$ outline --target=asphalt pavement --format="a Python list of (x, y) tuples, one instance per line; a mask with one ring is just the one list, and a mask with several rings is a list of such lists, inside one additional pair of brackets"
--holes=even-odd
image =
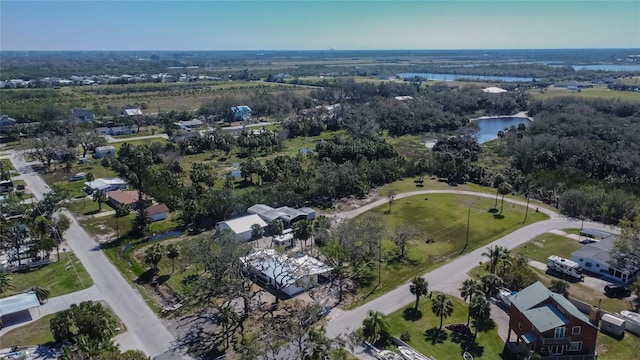
[[(166, 329), (158, 318), (151, 310), (142, 297), (123, 277), (116, 267), (110, 262), (93, 239), (81, 226), (70, 212), (62, 210), (71, 220), (71, 226), (65, 235), (66, 241), (92, 278), (98, 291), (106, 302), (127, 327), (126, 335), (119, 336), (119, 338), (125, 337), (127, 341), (122, 341), (123, 350), (132, 349), (140, 350), (152, 358), (161, 355), (165, 358), (189, 358), (172, 348), (175, 340), (172, 334)], [(44, 193), (49, 192), (49, 188), (39, 175), (32, 168), (33, 163), (26, 163), (18, 152), (10, 157), (14, 167), (19, 171), (28, 187), (37, 199), (41, 199)]]

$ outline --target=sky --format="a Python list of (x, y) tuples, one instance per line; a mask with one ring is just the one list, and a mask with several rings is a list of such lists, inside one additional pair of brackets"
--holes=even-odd
[(479, 0), (457, 1), (315, 1), (309, 0), (285, 1), (61, 1), (0, 0), (0, 50), (328, 50), (420, 49), (425, 50), (454, 49), (538, 49), (561, 48), (640, 48), (640, 1), (590, 0), (512, 0), (490, 1)]

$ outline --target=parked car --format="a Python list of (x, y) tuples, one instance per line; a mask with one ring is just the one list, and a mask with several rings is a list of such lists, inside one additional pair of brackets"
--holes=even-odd
[(76, 181), (83, 180), (85, 177), (85, 173), (78, 173), (76, 174), (70, 178), (70, 181)]
[(19, 190), (23, 190), (25, 189), (25, 185), (24, 184), (21, 184), (17, 185), (16, 189)]
[(631, 295), (631, 290), (626, 286), (621, 284), (617, 284), (609, 283), (605, 286), (604, 290), (605, 294), (609, 297), (613, 297), (618, 298), (623, 297), (627, 297)]

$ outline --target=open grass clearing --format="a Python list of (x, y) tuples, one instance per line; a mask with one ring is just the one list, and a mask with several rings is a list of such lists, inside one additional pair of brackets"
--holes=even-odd
[(535, 238), (528, 242), (517, 247), (512, 250), (515, 253), (520, 253), (526, 255), (531, 260), (539, 261), (546, 264), (548, 256), (555, 255), (570, 259), (572, 258), (571, 254), (582, 247), (582, 244), (575, 240), (567, 237), (550, 233), (545, 233)]
[(116, 142), (111, 144), (115, 149), (117, 154), (119, 150), (122, 146), (123, 144), (127, 143), (133, 146), (140, 145), (144, 145), (156, 143), (160, 143), (164, 145), (164, 144), (168, 143), (168, 140), (163, 138), (158, 137), (158, 138), (139, 139), (137, 140), (129, 140), (120, 142)]
[(9, 172), (14, 171), (15, 169), (9, 159), (0, 159), (0, 164), (3, 170)]
[[(81, 263), (74, 254), (69, 251), (64, 252), (60, 248), (60, 262), (56, 261), (45, 267), (25, 273), (11, 273), (13, 289), (9, 291), (5, 291), (4, 296), (8, 296), (26, 291), (33, 287), (41, 287), (49, 290), (51, 297), (58, 296), (85, 289), (93, 285), (93, 281)], [(57, 259), (55, 254), (53, 254), (53, 260)]]
[(629, 91), (621, 91), (609, 90), (606, 85), (597, 85), (592, 88), (582, 89), (579, 91), (563, 88), (549, 87), (544, 93), (539, 89), (533, 89), (526, 91), (537, 99), (546, 99), (564, 96), (572, 96), (584, 98), (620, 99), (632, 102), (640, 102), (640, 93)]
[(624, 337), (620, 340), (613, 338), (605, 333), (599, 332), (597, 338), (596, 352), (597, 351), (599, 360), (607, 360), (640, 359), (640, 355), (638, 353), (638, 349), (640, 349), (640, 337), (637, 336), (628, 332), (625, 333)]
[[(502, 220), (494, 217), (488, 210), (494, 206), (494, 200), (475, 196), (448, 194), (431, 194), (410, 197), (396, 200), (389, 214), (386, 203), (370, 211), (381, 215), (389, 232), (400, 225), (412, 225), (420, 234), (418, 238), (409, 242), (407, 249), (407, 256), (403, 259), (397, 257), (395, 245), (389, 240), (383, 240), (384, 264), (382, 274), (382, 285), (377, 287), (377, 281), (358, 289), (353, 307), (361, 305), (397, 287), (417, 275), (421, 275), (442, 265), (449, 260), (458, 256), (465, 247), (467, 228), (467, 216), (470, 208), (470, 222), (469, 241), (465, 251), (468, 252), (487, 245), (495, 240), (524, 226), (522, 222), (525, 212), (524, 206), (506, 205)], [(549, 218), (546, 214), (529, 211), (527, 225)], [(427, 243), (427, 239), (433, 239), (434, 243)]]
[[(425, 355), (434, 357), (439, 360), (460, 360), (465, 347), (469, 344), (460, 341), (460, 337), (454, 336), (452, 332), (444, 328), (447, 324), (455, 324), (466, 323), (468, 310), (468, 304), (452, 296), (447, 296), (454, 303), (454, 311), (452, 315), (444, 320), (443, 333), (434, 341), (425, 334), (428, 330), (432, 331), (438, 329), (441, 319), (432, 313), (431, 306), (433, 301), (427, 297), (421, 298), (418, 317), (413, 311), (413, 304), (384, 317), (389, 326), (391, 335), (397, 337), (406, 332), (410, 335), (409, 345)], [(479, 331), (475, 346), (471, 346), (468, 351), (472, 352), (475, 359), (489, 359), (493, 360), (500, 359), (504, 344), (497, 332), (497, 327), (493, 327), (484, 331)], [(438, 294), (434, 292), (433, 297)], [(473, 332), (473, 325), (470, 326)]]
[(30, 323), (16, 328), (8, 332), (0, 338), (0, 347), (5, 348), (15, 346), (38, 345), (50, 343), (54, 343), (54, 338), (50, 326), (50, 320), (54, 318), (57, 314), (49, 314)]

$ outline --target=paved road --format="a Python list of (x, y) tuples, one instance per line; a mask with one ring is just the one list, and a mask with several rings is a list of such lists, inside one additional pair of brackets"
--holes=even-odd
[[(93, 239), (80, 225), (72, 214), (65, 210), (63, 211), (71, 220), (71, 226), (66, 235), (66, 240), (70, 247), (89, 273), (101, 295), (129, 330), (125, 347), (142, 350), (147, 355), (153, 357), (170, 352), (175, 340), (171, 333), (165, 328), (156, 315), (152, 312), (138, 292), (133, 289), (116, 268), (99, 249), (98, 245)], [(40, 199), (49, 189), (40, 176), (32, 168), (32, 163), (26, 163), (18, 153), (11, 157), (12, 164), (22, 175), (28, 187), (36, 198)], [(182, 358), (178, 354), (174, 358)]]
[(102, 136), (106, 139), (107, 143), (129, 142), (140, 140), (159, 138), (168, 139), (168, 135), (164, 133), (159, 134), (135, 137), (121, 138), (115, 138), (109, 135)]
[[(409, 283), (405, 283), (399, 287), (351, 311), (332, 311), (327, 326), (327, 335), (333, 338), (351, 331), (360, 326), (368, 311), (373, 310), (388, 314), (400, 309), (413, 302), (414, 298), (409, 291)], [(485, 251), (485, 246), (449, 262), (435, 270), (422, 276), (429, 282), (431, 290), (435, 290), (458, 296), (460, 284), (468, 277), (467, 273), (481, 261), (487, 260), (480, 254)], [(547, 213), (551, 218), (545, 221), (534, 223), (509, 234), (488, 245), (497, 245), (509, 248), (513, 248), (532, 239), (537, 236), (554, 229), (575, 228), (581, 225), (580, 221), (567, 218), (549, 210), (539, 207), (540, 211)], [(492, 194), (488, 194), (451, 190), (427, 190), (400, 194), (396, 195), (396, 199), (417, 195), (444, 193), (462, 194), (493, 198)], [(382, 199), (354, 210), (338, 213), (333, 216), (344, 219), (356, 216), (372, 208), (386, 203), (387, 199)], [(618, 231), (614, 228), (597, 223), (585, 222), (583, 226), (611, 232)], [(523, 205), (527, 205), (524, 202), (505, 198), (505, 202)], [(529, 207), (536, 208), (535, 204)]]

